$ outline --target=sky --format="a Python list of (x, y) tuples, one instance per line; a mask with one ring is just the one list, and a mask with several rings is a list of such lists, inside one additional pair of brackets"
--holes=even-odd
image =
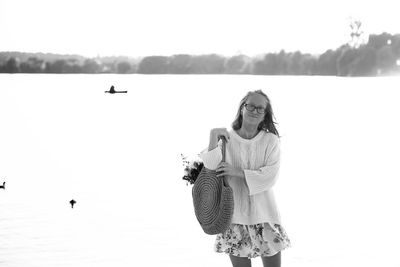
[(126, 56), (137, 57), (153, 55), (193, 54), (205, 54), (214, 53), (226, 56), (241, 54), (253, 56), (271, 52), (278, 52), (282, 49), (288, 52), (299, 51), (305, 53), (320, 54), (329, 49), (335, 49), (349, 41), (349, 22), (351, 18), (361, 20), (366, 38), (370, 33), (379, 34), (385, 31), (392, 34), (400, 33), (400, 15), (395, 0), (334, 0), (330, 1), (314, 0), (247, 0), (243, 1), (231, 0), (111, 0), (0, 0), (0, 51), (41, 52), (68, 54), (77, 54), (90, 57), (101, 56)]

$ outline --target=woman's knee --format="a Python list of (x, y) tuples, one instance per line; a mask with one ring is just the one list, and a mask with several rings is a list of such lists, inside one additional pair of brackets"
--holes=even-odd
[(251, 261), (250, 259), (245, 257), (241, 257), (230, 255), (229, 254), (232, 264), (233, 267), (251, 267)]

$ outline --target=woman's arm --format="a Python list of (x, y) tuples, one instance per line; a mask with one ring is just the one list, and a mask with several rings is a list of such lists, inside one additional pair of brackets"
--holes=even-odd
[(199, 156), (203, 162), (205, 167), (210, 170), (215, 170), (222, 159), (222, 154), (221, 149), (219, 145), (212, 150), (208, 151), (208, 149), (207, 148), (202, 151), (199, 155)]
[(262, 167), (257, 170), (243, 170), (246, 182), (248, 186), (249, 190), (249, 195), (254, 195), (270, 189), (276, 182), (278, 177), (280, 164), (280, 149), (279, 140), (277, 140), (272, 147), (267, 153), (266, 165)]
[(229, 133), (226, 128), (215, 128), (210, 131), (210, 139), (209, 144), (208, 151), (210, 151), (217, 147), (219, 139), (222, 137), (224, 137), (227, 143), (229, 141), (230, 137)]
[(222, 159), (221, 142), (220, 137), (225, 137), (226, 140), (229, 141), (229, 134), (226, 128), (215, 128), (210, 131), (210, 137), (208, 150), (203, 150), (199, 155), (203, 162), (206, 168), (211, 170), (215, 170)]

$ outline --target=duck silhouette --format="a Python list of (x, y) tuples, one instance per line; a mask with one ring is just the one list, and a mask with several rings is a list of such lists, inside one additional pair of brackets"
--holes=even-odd
[(113, 85), (112, 85), (110, 89), (108, 90), (110, 91), (105, 91), (105, 93), (115, 94), (116, 93), (127, 93), (127, 91), (116, 91)]
[(4, 181), (2, 186), (0, 186), (0, 189), (4, 189), (5, 191), (5, 183), (7, 182)]
[(71, 201), (70, 199), (71, 208), (73, 208), (76, 202), (73, 198)]

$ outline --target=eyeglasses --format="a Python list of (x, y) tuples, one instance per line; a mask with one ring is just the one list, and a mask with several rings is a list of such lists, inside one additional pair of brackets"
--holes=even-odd
[(263, 107), (257, 107), (251, 104), (249, 104), (245, 103), (244, 106), (246, 109), (247, 110), (251, 112), (252, 112), (256, 109), (258, 114), (264, 114), (265, 112), (265, 108)]

